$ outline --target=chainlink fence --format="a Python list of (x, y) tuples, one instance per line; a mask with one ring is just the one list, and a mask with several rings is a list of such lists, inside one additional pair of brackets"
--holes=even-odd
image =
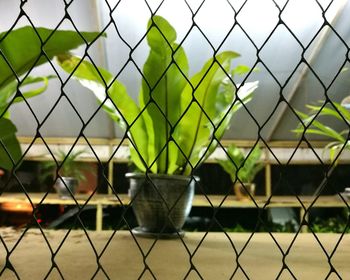
[[(74, 258), (77, 248), (66, 244), (77, 238), (88, 246), (84, 249), (93, 267), (89, 268), (88, 279), (175, 279), (175, 274), (156, 271), (153, 258), (170, 259), (163, 263), (164, 269), (176, 270), (178, 260), (170, 257), (181, 250), (181, 261), (186, 263), (178, 279), (209, 279), (199, 264), (198, 255), (212, 262), (211, 271), (221, 279), (307, 279), (291, 265), (290, 256), (302, 235), (306, 235), (310, 243), (317, 244), (324, 266), (322, 277), (326, 279), (348, 279), (348, 270), (335, 266), (349, 229), (349, 208), (347, 196), (334, 182), (341, 161), (348, 148), (349, 120), (346, 79), (349, 56), (349, 36), (343, 18), (349, 6), (346, 1), (245, 1), (158, 1), (56, 1), (54, 5), (57, 10), (44, 13), (30, 0), (3, 5), (1, 12), (8, 16), (1, 27), (0, 44), (0, 65), (5, 77), (1, 81), (0, 111), (2, 120), (12, 120), (19, 130), (28, 129), (30, 137), (22, 137), (22, 155), (15, 154), (16, 139), (8, 123), (2, 121), (3, 131), (0, 139), (2, 159), (8, 162), (0, 193), (1, 202), (17, 202), (16, 197), (29, 204), (30, 222), (15, 231), (4, 227), (1, 234), (0, 279), (30, 279), (22, 262), (35, 263), (36, 244), (32, 244), (30, 258), (22, 258), (21, 254), (33, 234), (44, 249), (47, 262), (42, 279), (83, 279), (83, 270), (74, 276), (67, 273), (62, 261), (62, 250), (72, 257), (70, 267), (81, 261)], [(173, 149), (184, 163), (174, 174), (188, 174), (195, 183), (196, 193), (192, 210), (198, 214), (210, 213), (194, 235), (175, 232), (176, 240), (163, 240), (156, 233), (152, 239), (142, 239), (132, 230), (136, 225), (131, 208), (136, 198), (130, 199), (120, 191), (121, 182), (125, 183), (124, 170), (129, 158), (128, 143), (138, 168), (144, 168), (147, 180), (157, 190), (152, 173), (167, 173), (172, 167), (168, 162)], [(214, 195), (207, 187), (206, 179), (214, 185), (221, 181), (199, 168), (202, 162), (216, 162), (215, 157), (206, 158), (215, 147), (219, 159), (230, 158), (226, 147), (233, 141), (246, 148), (243, 165), (235, 164), (239, 171), (253, 153), (253, 147), (260, 146), (263, 152), (262, 160), (264, 167), (259, 174), (260, 196), (249, 195), (248, 200), (236, 203), (231, 185), (223, 187), (220, 195)], [(89, 194), (82, 195), (69, 190), (64, 198), (56, 196), (53, 181), (42, 191), (34, 193), (22, 179), (19, 171), (27, 158), (54, 162), (54, 181), (62, 181), (61, 171), (75, 152), (82, 149), (90, 155), (85, 158), (80, 153), (76, 159), (88, 161), (98, 172)], [(224, 80), (233, 94), (254, 80), (259, 80), (259, 85), (249, 103), (236, 94), (227, 107), (219, 107), (214, 115), (199, 98), (197, 94), (215, 66), (224, 78), (217, 84), (218, 92), (224, 94)], [(254, 266), (246, 268), (245, 255), (263, 227), (266, 232), (264, 238), (269, 240), (265, 253), (275, 250), (278, 258), (273, 278), (262, 275), (253, 277)], [(191, 158), (176, 130), (194, 110), (204, 119), (210, 131), (197, 158)], [(309, 220), (309, 215), (316, 207), (325, 208), (327, 204), (346, 210), (345, 219), (330, 247)], [(188, 104), (174, 120), (156, 94), (170, 71), (176, 72), (178, 82), (188, 87)], [(163, 123), (164, 139), (147, 139), (159, 143), (158, 149), (148, 161), (140, 149), (140, 138), (149, 136), (135, 133), (148, 109)], [(288, 242), (283, 243), (265, 216), (268, 209), (281, 209), (285, 206), (300, 209), (297, 224), (291, 224)], [(223, 221), (221, 214), (229, 208), (236, 208), (240, 217), (247, 207), (256, 211), (250, 218), (253, 226), (239, 242)], [(158, 30), (168, 60), (165, 69), (142, 69), (148, 53), (147, 35)], [(61, 205), (61, 214), (70, 219), (69, 228), (51, 231), (41, 222), (45, 205)], [(135, 94), (130, 98), (137, 102), (140, 87), (149, 90), (150, 97), (135, 114), (133, 106), (125, 107), (123, 87), (118, 80), (125, 81)], [(191, 79), (195, 72), (187, 75), (188, 68), (179, 57), (182, 47), (187, 50), (190, 72), (194, 64), (202, 61), (201, 55), (208, 54), (212, 61), (199, 79)], [(219, 56), (224, 50), (243, 51), (237, 63), (246, 64), (233, 73), (230, 67), (221, 63)], [(24, 25), (33, 30), (34, 45), (22, 46), (10, 35)], [(302, 184), (310, 171), (318, 174), (307, 199), (292, 183), (299, 176), (297, 184)], [(179, 33), (175, 44), (155, 18), (163, 14)], [(122, 263), (129, 249), (109, 251), (115, 242), (124, 243), (137, 251), (133, 264)], [(134, 21), (146, 15), (151, 25), (127, 39)], [(222, 248), (230, 262), (217, 264), (205, 246)], [(46, 34), (39, 27), (40, 17), (49, 18), (51, 13), (58, 19)], [(112, 226), (105, 226), (104, 212), (110, 205), (118, 207)], [(94, 78), (81, 86), (76, 80), (81, 66)], [(80, 27), (90, 22), (99, 22), (98, 32), (89, 35)], [(319, 169), (300, 165), (298, 154), (301, 150), (306, 153), (306, 162), (312, 161)], [(25, 49), (34, 52), (24, 66), (20, 63), (28, 57), (12, 54)], [(309, 15), (317, 15), (312, 29), (302, 30)], [(69, 42), (64, 42), (65, 34), (56, 36), (63, 29), (69, 29), (75, 34)], [(213, 230), (219, 233), (224, 243), (210, 243)], [(138, 266), (136, 274), (114, 274), (126, 267), (131, 271)], [(66, 147), (65, 160), (58, 157), (57, 147)], [(89, 90), (94, 87), (101, 94), (98, 103)], [(297, 174), (288, 173), (296, 162), (301, 166)], [(92, 226), (86, 215), (89, 211), (97, 216)], [(228, 120), (232, 123), (224, 138), (222, 128)], [(328, 117), (336, 117), (338, 123), (322, 124)], [(221, 266), (230, 267), (228, 276), (220, 274)], [(87, 10), (85, 18), (77, 16), (79, 9)], [(67, 60), (70, 51), (81, 58)], [(111, 258), (120, 259), (119, 265), (111, 266)], [(213, 10), (215, 6), (221, 6), (223, 16)], [(46, 133), (54, 131), (56, 125), (58, 133), (50, 138)], [(331, 202), (324, 199), (324, 194), (333, 194)], [(31, 76), (46, 76), (30, 83)], [(115, 123), (123, 123), (120, 131), (111, 121), (112, 117)], [(113, 72), (111, 77), (103, 71), (103, 66)], [(185, 131), (186, 138), (197, 129), (194, 125), (192, 131)], [(230, 121), (235, 105), (240, 108)], [(160, 170), (162, 159), (166, 161), (165, 170)], [(168, 217), (175, 210), (167, 205)], [(63, 214), (62, 205), (72, 206)], [(219, 22), (221, 30), (210, 30)], [(304, 270), (313, 270), (312, 265), (305, 264)], [(185, 21), (184, 25), (176, 25), (176, 19)], [(132, 15), (129, 25), (122, 21)], [(119, 164), (123, 170), (116, 180)], [(24, 111), (22, 115), (16, 113), (17, 107)], [(55, 49), (66, 46), (62, 53)], [(104, 234), (104, 238), (98, 240), (98, 234)], [(103, 110), (110, 110), (107, 118)], [(285, 199), (279, 195), (288, 193)], [(238, 172), (237, 181), (242, 181)], [(180, 108), (180, 104), (169, 105)]]

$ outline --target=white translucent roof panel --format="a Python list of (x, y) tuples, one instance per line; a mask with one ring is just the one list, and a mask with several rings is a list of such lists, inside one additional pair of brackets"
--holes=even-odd
[[(19, 103), (11, 106), (11, 117), (18, 128), (18, 136), (27, 136), (32, 137), (36, 135), (37, 126), (37, 122), (33, 115), (33, 111), (36, 116), (38, 121), (41, 123), (56, 103), (61, 93), (61, 84), (58, 79), (52, 79), (50, 83), (48, 90), (41, 95), (28, 100), (29, 106), (24, 103)], [(82, 122), (70, 103), (64, 97), (56, 106), (51, 114), (39, 130), (43, 136), (58, 137), (77, 137), (82, 127)], [(63, 1), (50, 1), (41, 0), (37, 1), (29, 1), (23, 6), (24, 10), (34, 26), (39, 27), (55, 28), (59, 25), (58, 29), (62, 29), (74, 30), (74, 26), (67, 19), (60, 23), (65, 14), (64, 5)], [(65, 93), (82, 118), (87, 123), (98, 107), (94, 96), (75, 81), (71, 80), (63, 88)], [(98, 31), (100, 28), (97, 19), (96, 5), (94, 0), (82, 1), (76, 0), (69, 6), (68, 11), (77, 29), (81, 31)], [(31, 24), (24, 16), (15, 24), (17, 18), (20, 11), (20, 1), (1, 1), (0, 4), (1, 15), (0, 20), (0, 32), (7, 31), (13, 24), (15, 29), (24, 26)], [(99, 112), (89, 124), (84, 131), (85, 136), (92, 137), (110, 138), (114, 136), (110, 119), (106, 116), (104, 112)], [(100, 39), (89, 50), (89, 54), (97, 64), (101, 64), (103, 60), (101, 54), (102, 44)], [(54, 69), (48, 63), (31, 71), (30, 75), (34, 76), (55, 75)], [(59, 67), (55, 67), (64, 81), (68, 76), (60, 70)], [(83, 46), (74, 52), (79, 55), (83, 55), (84, 50)]]

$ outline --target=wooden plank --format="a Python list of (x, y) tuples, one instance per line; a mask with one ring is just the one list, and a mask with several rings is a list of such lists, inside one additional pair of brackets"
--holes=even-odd
[[(251, 147), (255, 144), (256, 140), (244, 139), (223, 139), (219, 142), (221, 142), (223, 146), (227, 146), (233, 143), (240, 147)], [(96, 145), (113, 145), (115, 146), (120, 144), (122, 139), (118, 138), (111, 139), (103, 138), (89, 138), (88, 139), (91, 144)], [(266, 143), (271, 147), (290, 148), (294, 148), (298, 145), (299, 141), (284, 140), (272, 141)], [(45, 137), (45, 142), (49, 144), (73, 144), (76, 140), (76, 138), (62, 137)], [(314, 147), (323, 148), (330, 142), (326, 141), (314, 140), (316, 141), (310, 141), (310, 144)], [(18, 139), (22, 144), (29, 144), (33, 142), (33, 137), (19, 136)], [(87, 142), (81, 137), (78, 141), (78, 144), (84, 144)], [(121, 146), (128, 146), (128, 141), (124, 140)], [(306, 148), (307, 144), (303, 141), (301, 144), (301, 148)], [(42, 139), (38, 138), (34, 142), (42, 143)]]
[[(320, 160), (317, 157), (321, 159), (323, 164), (330, 164), (329, 153), (322, 148), (315, 148), (312, 150), (309, 148), (300, 148), (294, 153), (295, 148), (286, 148), (272, 147), (270, 151), (264, 148), (264, 152), (261, 161), (267, 163), (276, 164), (280, 163), (285, 164), (288, 162), (291, 164), (321, 164)], [(100, 161), (105, 162), (112, 160), (115, 162), (129, 162), (129, 147), (124, 145), (119, 146), (115, 145), (111, 146), (107, 144), (105, 145), (93, 145), (94, 152), (96, 153)], [(29, 147), (29, 143), (22, 143), (21, 146), (23, 151), (27, 151), (24, 159), (31, 160), (35, 160), (39, 161), (52, 160), (52, 156), (49, 153), (46, 146), (41, 143), (36, 143)], [(79, 157), (79, 160), (96, 162), (97, 160), (94, 154), (88, 146), (84, 143), (80, 143), (75, 146), (75, 149), (82, 150), (86, 150), (86, 152)], [(216, 163), (218, 158), (222, 159), (226, 159), (226, 154), (221, 149), (217, 149), (206, 161), (208, 163)], [(63, 143), (57, 144), (50, 144), (50, 150), (54, 153), (60, 150), (67, 152), (71, 149), (71, 144)], [(350, 163), (350, 152), (345, 149), (339, 159), (339, 163)], [(111, 160), (112, 152), (116, 150), (116, 152)], [(249, 148), (244, 148), (245, 152), (248, 153)]]
[[(265, 196), (255, 196), (254, 201), (250, 200), (238, 201), (235, 196), (211, 195), (206, 196), (202, 195), (195, 195), (193, 202), (193, 206), (212, 207), (222, 207), (244, 208), (291, 207), (308, 207), (313, 203), (315, 198), (311, 196), (300, 196), (301, 204), (295, 196), (273, 196), (271, 200), (268, 204)], [(69, 199), (62, 199), (55, 193), (49, 193), (43, 201), (44, 193), (28, 193), (29, 196), (33, 204), (48, 204), (71, 205), (84, 205), (89, 198), (88, 205), (120, 205), (122, 204), (127, 205), (130, 201), (130, 200), (127, 194), (119, 194), (118, 198), (112, 194), (94, 194), (90, 199), (89, 195), (81, 194), (77, 194), (75, 197), (76, 201), (71, 198)], [(333, 196), (322, 196), (317, 199), (313, 207), (346, 207), (346, 205), (339, 196), (335, 195)], [(0, 203), (5, 202), (23, 202), (28, 200), (23, 193), (5, 193), (0, 196)]]
[[(55, 193), (51, 193), (47, 195), (44, 200), (44, 193), (28, 193), (29, 196), (33, 204), (46, 204), (69, 205), (84, 205), (89, 198), (88, 205), (96, 205), (100, 204), (105, 205), (115, 205), (128, 204), (129, 200), (126, 195), (120, 195), (121, 202), (113, 195), (100, 194), (96, 194), (90, 198), (89, 195), (79, 194), (75, 195), (75, 200), (71, 198), (61, 198)], [(0, 203), (5, 202), (29, 202), (27, 198), (25, 197), (23, 193), (5, 193), (0, 196)]]
[[(66, 145), (70, 144), (71, 145), (76, 142), (76, 138), (62, 137), (45, 137), (45, 142), (48, 144)], [(90, 144), (95, 145), (108, 145), (111, 141), (110, 139), (102, 138), (88, 138)], [(34, 138), (32, 137), (19, 136), (18, 139), (21, 144), (29, 144), (33, 142)], [(41, 138), (36, 138), (35, 141), (36, 144), (43, 144), (43, 142)], [(86, 144), (86, 143), (85, 139), (81, 138), (80, 138), (77, 143), (78, 144)]]

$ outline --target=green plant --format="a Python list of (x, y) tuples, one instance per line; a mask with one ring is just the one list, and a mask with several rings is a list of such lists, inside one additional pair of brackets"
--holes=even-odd
[[(24, 101), (29, 98), (39, 95), (47, 89), (49, 79), (54, 76), (40, 77), (28, 76), (33, 68), (50, 61), (56, 55), (65, 53), (70, 50), (74, 49), (86, 42), (92, 42), (100, 34), (96, 32), (82, 32), (78, 33), (74, 31), (52, 30), (40, 27), (35, 29), (29, 25), (21, 28), (0, 33), (0, 133), (0, 167), (8, 170), (13, 168), (19, 161), (22, 155), (20, 146), (16, 136), (16, 128), (10, 119), (9, 107), (18, 102)], [(35, 89), (25, 90), (25, 86), (38, 84), (39, 83), (43, 84)]]
[(116, 79), (113, 74), (102, 68), (98, 68), (86, 61), (81, 62), (80, 58), (68, 54), (58, 56), (58, 62), (64, 70), (68, 72), (84, 86), (92, 90), (104, 109), (119, 126), (124, 129), (129, 140), (131, 160), (140, 171), (165, 174), (182, 174), (187, 175), (213, 152), (228, 126), (233, 114), (244, 104), (251, 100), (253, 91), (257, 88), (258, 82), (248, 83), (238, 86), (238, 92), (233, 80), (235, 74), (241, 74), (249, 72), (250, 68), (246, 66), (238, 66), (232, 69), (231, 62), (240, 55), (231, 51), (225, 51), (208, 60), (200, 71), (192, 77), (188, 76), (189, 67), (187, 57), (182, 47), (176, 43), (177, 32), (165, 19), (159, 16), (153, 16), (148, 23), (147, 41), (150, 48), (148, 57), (143, 67), (142, 84), (139, 95), (139, 107), (128, 94), (125, 86)]
[(226, 232), (238, 232), (242, 233), (246, 232), (250, 232), (250, 229), (248, 229), (239, 224), (237, 224), (233, 227), (225, 227), (224, 230)]
[(333, 217), (325, 219), (322, 219), (318, 217), (315, 220), (311, 225), (313, 232), (318, 233), (341, 233), (346, 232), (344, 233), (349, 233), (350, 231), (346, 218), (338, 216), (337, 217)]
[(255, 177), (258, 172), (262, 169), (264, 165), (260, 161), (262, 152), (261, 148), (257, 145), (254, 147), (248, 155), (245, 155), (244, 151), (232, 143), (226, 150), (227, 159), (223, 160), (224, 159), (217, 159), (218, 162), (222, 167), (230, 176), (232, 182), (236, 182), (238, 179), (244, 183), (251, 183)]
[(16, 137), (17, 130), (14, 124), (8, 119), (0, 118), (0, 169), (2, 168), (7, 170), (12, 168), (13, 165), (12, 160), (15, 164), (22, 156), (20, 145)]
[(78, 157), (85, 152), (85, 150), (73, 151), (68, 154), (61, 150), (58, 150), (55, 154), (55, 160), (51, 161), (43, 162), (41, 166), (41, 179), (44, 180), (48, 177), (54, 177), (56, 171), (59, 176), (64, 177), (71, 177), (76, 179), (80, 182), (81, 181), (85, 181), (86, 179), (85, 173), (92, 170), (91, 166), (85, 162), (81, 162), (77, 161)]
[[(308, 114), (301, 112), (297, 111), (298, 116), (300, 117), (302, 121), (295, 130), (292, 130), (299, 135), (304, 134), (302, 133), (325, 136), (329, 138), (334, 140), (325, 146), (325, 150), (329, 150), (330, 155), (330, 159), (333, 161), (336, 157), (341, 149), (350, 149), (350, 143), (348, 139), (350, 119), (350, 112), (340, 104), (336, 102), (332, 102), (330, 106), (325, 106), (321, 100), (320, 103), (322, 105), (305, 105), (310, 110)], [(346, 129), (339, 132), (322, 122), (316, 119), (321, 116), (332, 117), (330, 118), (335, 119), (339, 122), (345, 123), (348, 127)]]

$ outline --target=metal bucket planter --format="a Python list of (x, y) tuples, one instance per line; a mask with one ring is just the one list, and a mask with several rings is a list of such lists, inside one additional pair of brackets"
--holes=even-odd
[(241, 184), (241, 183), (238, 183), (234, 184), (234, 192), (236, 196), (237, 200), (250, 200), (255, 194), (255, 189), (256, 187), (254, 183), (244, 183), (244, 185)]
[(190, 177), (171, 175), (163, 175), (151, 174), (147, 177), (143, 174), (129, 173), (125, 175), (130, 181), (129, 195), (132, 201), (132, 208), (136, 217), (139, 227), (133, 229), (133, 233), (140, 236), (155, 238), (176, 238), (184, 235), (182, 228), (191, 210), (195, 186), (195, 181)]
[[(71, 193), (74, 194), (75, 194), (78, 186), (78, 181), (76, 178), (70, 177), (60, 177), (62, 178), (58, 178), (55, 183), (54, 188), (58, 194), (59, 194), (60, 198), (65, 199), (71, 198)], [(70, 193), (69, 191), (70, 189)]]

